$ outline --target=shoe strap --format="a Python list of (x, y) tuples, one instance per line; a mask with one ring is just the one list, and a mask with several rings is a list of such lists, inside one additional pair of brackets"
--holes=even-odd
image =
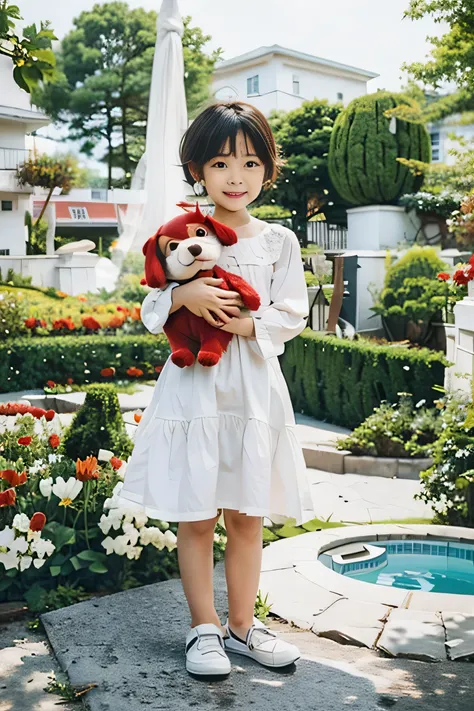
[(262, 634), (268, 637), (275, 638), (278, 636), (266, 627), (264, 626), (260, 626), (252, 625), (249, 630), (247, 636), (246, 642), (249, 649), (252, 650), (268, 640), (262, 639), (255, 645), (252, 640), (256, 633), (258, 634)]

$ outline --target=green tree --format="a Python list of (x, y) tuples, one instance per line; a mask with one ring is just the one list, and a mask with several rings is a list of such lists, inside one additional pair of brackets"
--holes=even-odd
[(62, 189), (63, 194), (67, 194), (73, 185), (76, 177), (77, 162), (74, 158), (66, 157), (50, 156), (46, 154), (39, 155), (34, 152), (33, 156), (23, 163), (17, 170), (17, 180), (21, 186), (28, 185), (42, 187), (49, 191), (41, 211), (35, 223), (40, 222), (48, 205), (54, 189), (58, 187)]
[[(112, 169), (117, 166), (124, 170), (125, 178), (122, 184), (129, 185), (131, 174), (144, 150), (151, 78), (156, 37), (157, 14), (153, 11), (147, 12), (141, 8), (132, 9), (124, 2), (111, 2), (101, 5), (97, 4), (74, 19), (74, 28), (64, 39), (57, 57), (60, 74), (57, 81), (35, 94), (35, 102), (55, 119), (68, 125), (70, 138), (81, 142), (81, 150), (88, 155), (100, 144), (105, 143), (106, 149), (103, 158), (108, 164), (108, 186), (112, 187)], [(187, 16), (184, 20), (185, 29), (182, 41), (185, 66), (185, 87), (189, 115), (193, 115), (201, 104), (209, 98), (209, 84), (214, 65), (222, 50), (218, 49), (208, 56), (203, 47), (211, 39), (198, 28), (190, 26), (191, 18)]]
[(39, 82), (51, 80), (56, 76), (55, 70), (56, 58), (51, 48), (52, 40), (57, 40), (48, 22), (42, 22), (39, 32), (34, 24), (24, 28), (22, 34), (18, 34), (15, 28), (15, 20), (22, 20), (19, 7), (8, 2), (8, 0), (0, 0), (0, 54), (11, 58), (14, 65), (13, 76), (15, 81), (20, 88), (29, 93), (38, 86)]
[(307, 243), (307, 220), (314, 215), (323, 213), (328, 221), (342, 224), (345, 220), (345, 210), (348, 204), (342, 201), (331, 184), (328, 172), (328, 156), (331, 133), (336, 119), (342, 109), (341, 105), (330, 105), (327, 100), (316, 99), (304, 103), (299, 108), (289, 112), (274, 112), (270, 115), (269, 120), (284, 162), (280, 175), (272, 186), (262, 194), (256, 206), (268, 204), (277, 204), (291, 213), (292, 227), (303, 246)]

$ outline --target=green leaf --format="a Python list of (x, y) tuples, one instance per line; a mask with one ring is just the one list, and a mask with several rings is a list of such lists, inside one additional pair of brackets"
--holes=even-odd
[(71, 557), (70, 562), (75, 570), (77, 571), (81, 569), (82, 568), (87, 567), (87, 561), (82, 561), (77, 557), (79, 556), (75, 556)]
[(50, 534), (51, 539), (56, 548), (58, 552), (63, 546), (75, 543), (76, 537), (74, 528), (64, 526), (58, 522), (52, 521), (44, 526), (44, 531)]
[(54, 52), (50, 49), (38, 49), (33, 51), (32, 50), (32, 55), (37, 57), (38, 60), (45, 63), (50, 66), (56, 66), (56, 58)]
[(108, 572), (108, 568), (103, 564), (99, 562), (94, 562), (89, 566), (89, 570), (94, 573), (104, 574)]
[(106, 554), (99, 551), (90, 550), (86, 549), (77, 554), (78, 558), (85, 561), (96, 562), (100, 562), (106, 560)]
[(25, 80), (23, 76), (22, 69), (21, 67), (15, 67), (13, 71), (13, 76), (14, 80), (19, 87), (28, 93), (30, 93), (30, 88), (28, 84)]
[(49, 568), (51, 575), (51, 576), (55, 577), (61, 574), (61, 566), (59, 565), (54, 565)]
[(73, 570), (74, 569), (72, 564), (70, 560), (67, 560), (61, 567), (61, 574), (64, 575), (69, 575)]
[(10, 578), (5, 577), (3, 580), (0, 580), (0, 591), (6, 590), (8, 588), (13, 584), (13, 580)]
[(273, 532), (268, 529), (264, 527), (263, 530), (263, 541), (268, 542), (272, 542), (278, 540), (278, 536), (276, 536)]
[(24, 593), (24, 597), (27, 603), (30, 610), (35, 611), (39, 609), (43, 606), (44, 599), (47, 593), (46, 589), (36, 582), (31, 588)]

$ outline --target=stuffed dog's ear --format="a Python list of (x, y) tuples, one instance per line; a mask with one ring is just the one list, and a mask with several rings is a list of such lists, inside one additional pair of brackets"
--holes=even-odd
[(158, 244), (157, 242), (158, 238), (156, 234), (153, 237), (149, 238), (144, 245), (142, 250), (145, 257), (145, 272), (146, 282), (149, 287), (162, 289), (166, 285), (167, 279), (163, 268), (157, 253)]
[(230, 246), (234, 244), (238, 241), (237, 235), (233, 229), (215, 220), (210, 216), (206, 216), (204, 219), (204, 223), (208, 225), (214, 232), (220, 241), (224, 246)]

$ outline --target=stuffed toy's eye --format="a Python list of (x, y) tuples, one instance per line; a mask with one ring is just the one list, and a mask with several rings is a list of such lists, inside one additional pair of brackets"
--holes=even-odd
[(169, 245), (170, 251), (172, 251), (176, 250), (178, 246), (178, 242), (171, 242)]
[(207, 235), (207, 233), (205, 229), (203, 228), (198, 228), (196, 231), (196, 236), (201, 237), (203, 237)]

